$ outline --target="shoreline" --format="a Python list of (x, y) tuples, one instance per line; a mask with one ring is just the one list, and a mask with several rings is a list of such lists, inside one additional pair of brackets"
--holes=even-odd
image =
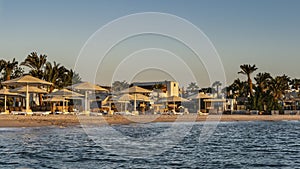
[(219, 121), (223, 122), (238, 121), (284, 121), (282, 120), (291, 121), (300, 121), (300, 115), (211, 115), (207, 116), (203, 115), (189, 114), (191, 115), (150, 115), (128, 116), (115, 115), (111, 116), (87, 116), (65, 115), (60, 115), (38, 116), (33, 116), (11, 115), (0, 115), (0, 128), (7, 127), (33, 127), (56, 126), (63, 127), (79, 125), (81, 124), (88, 125), (116, 125), (121, 124), (142, 123), (165, 122), (190, 122)]

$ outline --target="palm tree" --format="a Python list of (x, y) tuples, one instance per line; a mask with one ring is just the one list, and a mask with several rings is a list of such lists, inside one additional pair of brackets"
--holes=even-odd
[(294, 89), (298, 90), (300, 86), (300, 79), (297, 79), (295, 78), (291, 80), (290, 83), (292, 89)]
[(160, 97), (160, 93), (166, 90), (166, 86), (161, 83), (155, 83), (157, 84), (153, 85), (152, 90), (153, 88), (153, 91), (157, 93), (157, 101)]
[(269, 87), (270, 93), (273, 97), (273, 103), (272, 108), (274, 109), (278, 109), (279, 105), (278, 106), (278, 101), (282, 98), (285, 93), (285, 91), (289, 89), (289, 85), (290, 79), (288, 76), (284, 75), (282, 76), (278, 76), (274, 78), (271, 79), (270, 85)]
[(219, 81), (215, 81), (212, 85), (213, 89), (215, 86), (217, 93), (217, 97), (219, 97), (219, 87), (223, 84)]
[(47, 62), (45, 68), (44, 72), (44, 76), (43, 76), (45, 80), (54, 84), (54, 86), (50, 86), (50, 92), (53, 91), (54, 87), (59, 88), (61, 88), (75, 84), (81, 81), (81, 79), (78, 73), (76, 73), (71, 69), (69, 70), (63, 66), (62, 66), (54, 61), (52, 65), (51, 62)]
[(115, 81), (112, 85), (112, 91), (116, 92), (119, 91), (123, 90), (129, 87), (129, 85), (125, 80), (123, 81)]
[(241, 81), (239, 78), (235, 80), (234, 81), (230, 86), (231, 91), (232, 89), (232, 93), (234, 97), (234, 98), (239, 97), (246, 97), (248, 92), (247, 89), (247, 82)]
[(24, 72), (24, 69), (22, 67), (16, 66), (13, 71), (10, 77), (12, 79), (13, 79), (23, 76)]
[(241, 71), (237, 73), (242, 74), (243, 74), (247, 76), (248, 85), (249, 85), (250, 96), (252, 97), (253, 95), (253, 86), (252, 82), (251, 77), (250, 75), (255, 71), (258, 69), (255, 65), (245, 64), (244, 64), (240, 66), (241, 70)]
[[(38, 55), (36, 52), (33, 52), (29, 55), (28, 55), (26, 59), (19, 65), (29, 67), (30, 69), (29, 73), (33, 76), (39, 78), (39, 79), (43, 79), (44, 75), (44, 71), (47, 60), (47, 56), (43, 54)], [(41, 105), (42, 101), (42, 94), (39, 94), (39, 102)]]
[(271, 79), (273, 79), (272, 78), (270, 74), (270, 73), (263, 72), (265, 73), (258, 73), (254, 79), (256, 80), (255, 92), (252, 98), (250, 98), (250, 105), (252, 109), (258, 110), (263, 111), (261, 110), (266, 110), (266, 107), (267, 103), (270, 99), (270, 95), (268, 91)]
[(58, 64), (54, 61), (52, 66), (51, 62), (47, 62), (45, 67), (44, 74), (44, 78), (45, 80), (54, 84), (54, 86), (50, 86), (50, 91), (48, 92), (52, 92), (54, 89), (55, 86), (56, 88), (58, 84), (58, 78), (60, 74), (59, 73), (60, 64)]
[(81, 78), (79, 74), (79, 73), (74, 72), (72, 69), (70, 70), (72, 73), (72, 84), (76, 84), (81, 82)]
[(42, 79), (44, 75), (44, 70), (47, 60), (47, 56), (43, 54), (38, 55), (36, 52), (33, 52), (29, 55), (28, 55), (24, 62), (23, 62), (19, 65), (25, 66), (31, 69), (29, 73), (33, 76)]
[(6, 80), (10, 80), (12, 75), (14, 71), (18, 66), (18, 61), (14, 60), (16, 59), (14, 57), (12, 61), (10, 61), (0, 60), (0, 72), (4, 70), (3, 74), (5, 78), (3, 79)]
[(262, 73), (258, 73), (254, 79), (255, 79), (256, 83), (258, 86), (262, 91), (266, 91), (270, 82), (270, 81), (272, 78), (270, 74), (271, 73), (267, 73), (266, 72)]
[(198, 92), (199, 88), (200, 87), (196, 84), (198, 83), (192, 82), (188, 85), (187, 90), (192, 93)]
[(57, 84), (56, 82), (58, 88), (61, 88), (72, 85), (73, 83), (74, 72), (71, 68), (71, 70), (69, 70), (63, 66), (61, 66), (60, 68), (59, 66), (58, 72), (59, 76), (57, 80)]
[(211, 87), (206, 87), (208, 88), (202, 88), (198, 91), (200, 92), (209, 93), (214, 93), (215, 91), (215, 89)]

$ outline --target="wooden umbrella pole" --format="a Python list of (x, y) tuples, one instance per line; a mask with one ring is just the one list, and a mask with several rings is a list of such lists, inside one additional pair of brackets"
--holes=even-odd
[(7, 103), (7, 96), (5, 94), (4, 99), (4, 110), (5, 108), (4, 112), (6, 112), (7, 108), (6, 101)]
[(29, 90), (28, 92), (29, 88), (28, 84), (26, 84), (26, 85), (26, 112), (29, 112)]
[(201, 101), (199, 97), (198, 104), (199, 113), (201, 113)]
[(136, 113), (136, 92), (134, 95), (134, 110)]

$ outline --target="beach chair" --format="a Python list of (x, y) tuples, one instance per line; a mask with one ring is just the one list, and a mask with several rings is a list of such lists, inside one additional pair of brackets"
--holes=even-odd
[(25, 116), (32, 116), (33, 114), (33, 112), (25, 112)]
[(4, 111), (6, 112), (1, 112), (0, 115), (9, 115), (10, 114), (9, 111)]
[(50, 115), (51, 111), (46, 111), (41, 113), (43, 114), (41, 115), (45, 116)]

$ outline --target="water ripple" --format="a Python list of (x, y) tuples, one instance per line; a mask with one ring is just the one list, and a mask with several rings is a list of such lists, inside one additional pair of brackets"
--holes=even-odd
[[(63, 129), (52, 127), (30, 128), (4, 128), (0, 129), (0, 168), (300, 168), (300, 162), (300, 123), (295, 121), (283, 121), (279, 122), (238, 122), (220, 123), (217, 128), (212, 137), (208, 139), (204, 144), (198, 142), (203, 123), (195, 123), (191, 131), (185, 137), (180, 144), (174, 144), (173, 148), (169, 149), (161, 154), (145, 158), (132, 158), (108, 152), (89, 138), (82, 128), (78, 127), (68, 127)], [(165, 123), (155, 123), (151, 124), (117, 125), (113, 127), (129, 137), (140, 139), (158, 135), (171, 126)], [(151, 143), (145, 142), (145, 145), (151, 146)], [(135, 151), (128, 148), (127, 151)], [(165, 143), (172, 144), (172, 142), (165, 142)], [(125, 140), (117, 140), (121, 142)]]

